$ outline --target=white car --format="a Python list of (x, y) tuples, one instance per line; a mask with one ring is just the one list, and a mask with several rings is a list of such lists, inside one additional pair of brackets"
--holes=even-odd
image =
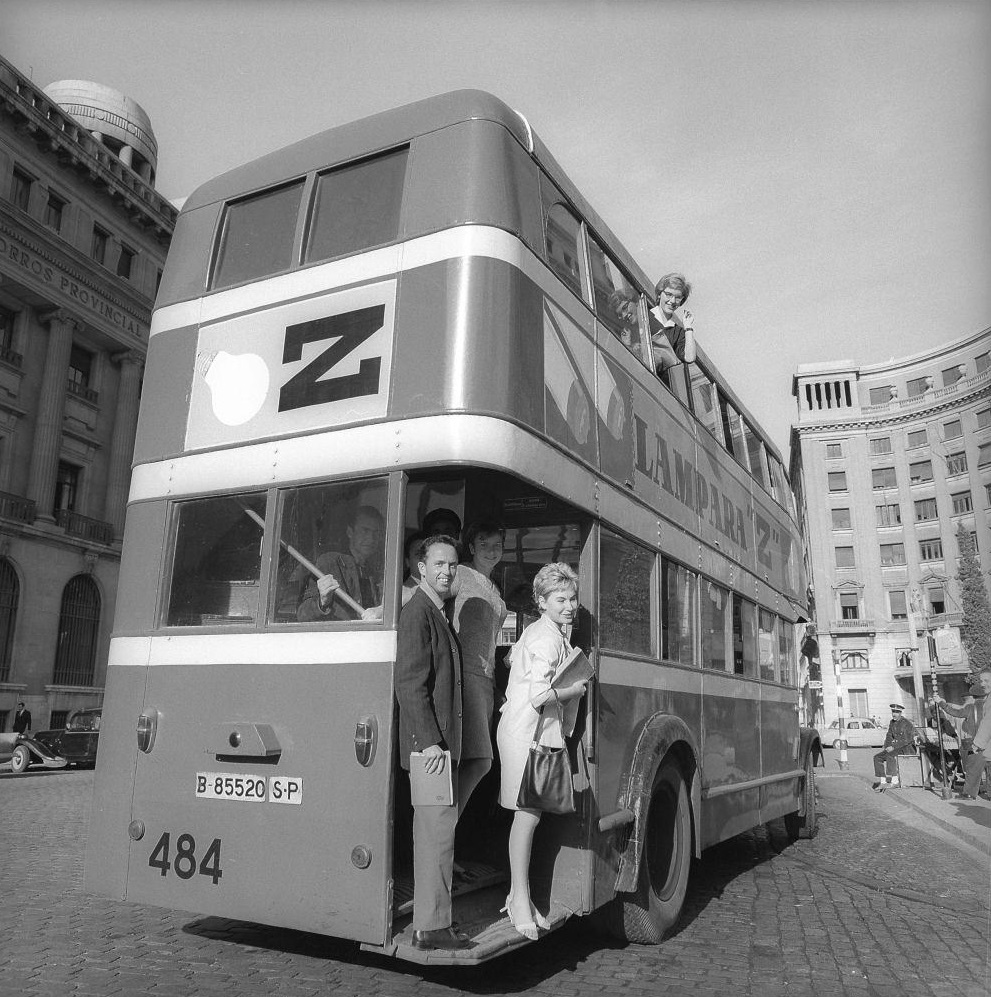
[[(870, 718), (852, 717), (844, 721), (844, 736), (848, 747), (883, 747), (887, 732), (887, 725), (877, 723)], [(835, 719), (829, 726), (826, 735), (823, 739), (823, 743), (829, 743), (835, 748), (839, 748), (839, 722)]]

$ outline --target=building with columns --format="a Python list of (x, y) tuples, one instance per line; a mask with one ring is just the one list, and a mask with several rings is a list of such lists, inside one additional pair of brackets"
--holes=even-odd
[(72, 710), (101, 704), (141, 383), (152, 307), (177, 212), (153, 187), (158, 149), (148, 116), (130, 98), (99, 84), (67, 80), (42, 89), (0, 57), (0, 731), (9, 730), (16, 703), (23, 700), (32, 714), (34, 730), (61, 725)]
[(845, 362), (800, 365), (792, 382), (799, 417), (791, 436), (791, 474), (806, 532), (808, 566), (814, 595), (815, 646), (822, 686), (817, 722), (825, 728), (837, 718), (837, 684), (843, 691), (845, 716), (875, 716), (887, 722), (889, 703), (902, 702), (909, 717), (919, 723), (919, 695), (930, 692), (933, 673), (943, 696), (958, 703), (967, 692), (969, 665), (963, 650), (959, 661), (931, 659), (928, 634), (948, 639), (943, 656), (952, 660), (951, 646), (958, 642), (962, 611), (958, 574), (958, 526), (975, 536), (985, 587), (991, 587), (991, 328), (914, 355), (868, 366)]

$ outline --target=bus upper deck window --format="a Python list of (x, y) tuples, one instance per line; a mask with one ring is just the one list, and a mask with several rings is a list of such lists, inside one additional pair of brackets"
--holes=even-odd
[(640, 296), (638, 291), (600, 246), (595, 239), (590, 237), (589, 246), (591, 272), (595, 310), (598, 318), (627, 348), (642, 358), (644, 354), (640, 323)]
[(303, 186), (303, 181), (273, 190), (269, 190), (229, 204), (225, 208), (217, 257), (211, 288), (218, 289), (288, 270), (292, 263), (292, 252)]
[(563, 203), (554, 203), (547, 213), (545, 227), (545, 246), (547, 263), (560, 279), (581, 298), (582, 292), (580, 269), (580, 222)]
[(355, 252), (394, 241), (398, 235), (402, 200), (409, 149), (405, 148), (372, 159), (350, 164), (319, 176), (311, 226), (305, 256), (305, 262), (315, 262)]
[(259, 605), (259, 584), (266, 501), (263, 493), (186, 501), (179, 503), (166, 626), (223, 626), (254, 623)]

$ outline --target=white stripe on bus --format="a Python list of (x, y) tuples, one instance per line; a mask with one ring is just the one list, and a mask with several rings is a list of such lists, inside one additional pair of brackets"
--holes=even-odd
[(459, 226), (382, 249), (373, 250), (340, 260), (299, 270), (157, 309), (151, 318), (150, 337), (169, 330), (204, 324), (259, 309), (351, 285), (394, 276), (398, 273), (450, 259), (469, 257), (482, 257), (503, 261), (515, 267), (549, 291), (553, 290), (554, 282), (545, 266), (519, 239), (500, 229), (486, 226)]
[(113, 637), (110, 643), (108, 666), (212, 665), (233, 663), (244, 664), (333, 664), (365, 661), (378, 662), (395, 660), (396, 634), (393, 630), (324, 631), (220, 634), (172, 634), (159, 636)]

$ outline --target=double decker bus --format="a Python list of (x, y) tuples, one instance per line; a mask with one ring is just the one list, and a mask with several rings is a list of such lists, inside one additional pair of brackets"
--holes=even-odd
[[(508, 814), (497, 807), (497, 772), (480, 785), (459, 827), (454, 917), (473, 945), (457, 953), (412, 947), (411, 807), (396, 751), (393, 674), (405, 538), (436, 508), (506, 526), (504, 558), (493, 574), (513, 614), (500, 653), (536, 614), (528, 589), (540, 565), (565, 560), (580, 574), (581, 617), (571, 636), (595, 665), (571, 745), (579, 809), (574, 815), (544, 817), (534, 845), (531, 890), (554, 930), (573, 917), (594, 915), (603, 929), (639, 942), (657, 942), (678, 923), (693, 854), (745, 830), (782, 816), (792, 837), (815, 833), (814, 732), (798, 726), (796, 631), (805, 591), (793, 498), (778, 453), (701, 348), (695, 361), (656, 375), (647, 325), (653, 286), (519, 115), (488, 93), (459, 90), (332, 129), (233, 170), (196, 190), (180, 213), (153, 317), (136, 443), (85, 874), (88, 890), (126, 900), (332, 935), (416, 962), (477, 963), (527, 943), (499, 912), (508, 879)], [(323, 553), (354, 549), (360, 521), (364, 556), (382, 590), (332, 615), (304, 612)]]

